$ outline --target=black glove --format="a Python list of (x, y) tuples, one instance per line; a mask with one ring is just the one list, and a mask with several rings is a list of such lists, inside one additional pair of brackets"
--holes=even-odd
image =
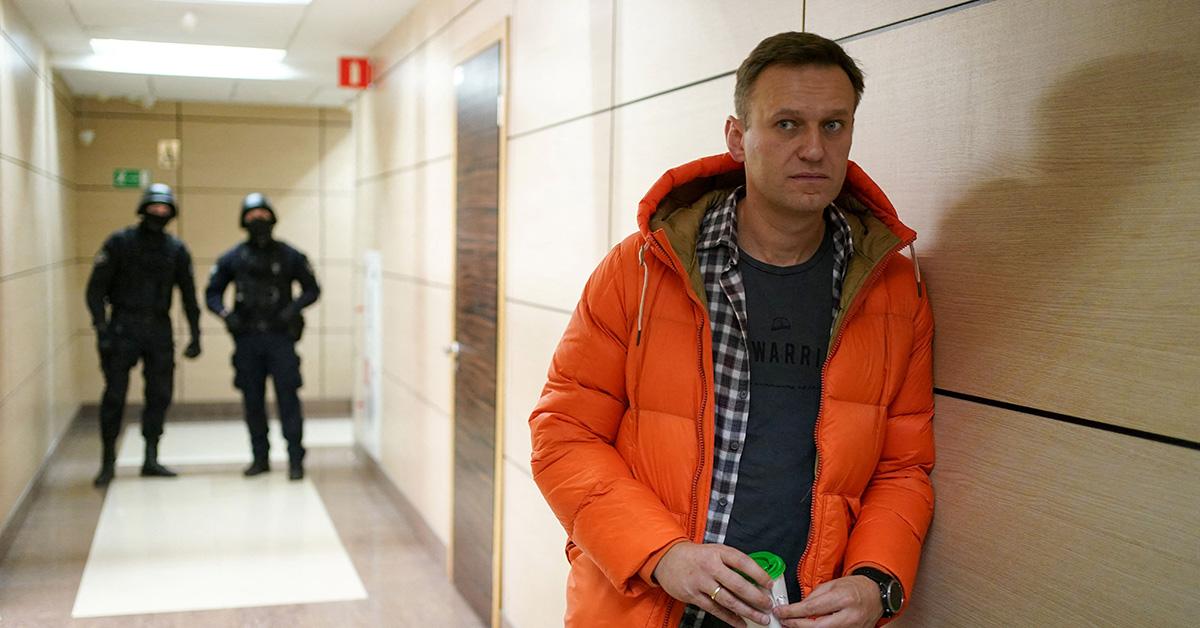
[(102, 357), (112, 350), (115, 344), (115, 340), (114, 335), (107, 323), (100, 323), (95, 326), (95, 330), (97, 335), (97, 344), (98, 350)]
[(183, 353), (184, 356), (189, 359), (196, 359), (201, 353), (201, 349), (200, 342), (198, 337), (193, 337)]
[(234, 312), (229, 312), (223, 317), (229, 334), (236, 335), (243, 331), (243, 322), (240, 317)]

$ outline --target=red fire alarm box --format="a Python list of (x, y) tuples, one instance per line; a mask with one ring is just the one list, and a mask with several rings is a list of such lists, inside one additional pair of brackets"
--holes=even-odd
[(371, 67), (367, 58), (347, 57), (343, 57), (339, 59), (340, 72), (339, 70), (339, 87), (344, 87), (361, 89), (365, 88), (370, 84), (372, 77)]

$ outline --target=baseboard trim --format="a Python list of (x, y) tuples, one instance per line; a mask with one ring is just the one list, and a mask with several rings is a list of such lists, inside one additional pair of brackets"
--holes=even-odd
[(424, 546), (434, 560), (434, 564), (445, 565), (447, 557), (447, 547), (437, 536), (420, 513), (400, 490), (375, 459), (361, 445), (356, 444), (354, 449), (356, 455), (374, 478), (382, 486), (387, 497), (400, 514), (408, 521), (420, 543)]
[(45, 474), (57, 456), (61, 444), (66, 436), (80, 419), (81, 410), (77, 409), (73, 417), (55, 438), (51, 446), (34, 475), (16, 501), (14, 506), (0, 527), (0, 564), (4, 561), (20, 529), (28, 516), (30, 508), (40, 492)]
[[(167, 413), (167, 422), (224, 419), (243, 419), (243, 408), (240, 401), (219, 401), (217, 402), (181, 402), (172, 404)], [(304, 415), (308, 418), (338, 418), (351, 416), (353, 408), (351, 399), (320, 399), (316, 400), (303, 400)], [(79, 416), (85, 420), (96, 422), (99, 416), (99, 405), (95, 403), (85, 403), (80, 409)], [(128, 403), (125, 410), (126, 420), (137, 420), (145, 405), (138, 403)], [(268, 403), (268, 417), (277, 418), (277, 409), (274, 404)]]

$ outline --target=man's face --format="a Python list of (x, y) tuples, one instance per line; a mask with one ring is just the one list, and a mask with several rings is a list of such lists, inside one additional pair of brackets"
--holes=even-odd
[(272, 217), (272, 213), (268, 210), (264, 208), (255, 208), (245, 214), (245, 222), (251, 222), (257, 220), (265, 220), (269, 221)]
[(161, 203), (153, 203), (145, 206), (145, 211), (147, 214), (161, 217), (170, 217), (171, 213), (171, 209), (169, 205)]
[(840, 67), (815, 65), (797, 66), (774, 65), (767, 68), (759, 75), (750, 94), (748, 120), (728, 119), (726, 126), (727, 145), (734, 159), (745, 164), (748, 195), (760, 197), (775, 209), (790, 212), (820, 212), (835, 199), (843, 186), (851, 144), (856, 95), (847, 75)]

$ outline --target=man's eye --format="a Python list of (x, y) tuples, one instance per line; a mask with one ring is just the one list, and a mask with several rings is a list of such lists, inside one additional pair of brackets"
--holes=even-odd
[(782, 120), (777, 123), (778, 127), (784, 130), (793, 130), (798, 127), (795, 122), (791, 120)]
[(839, 120), (830, 121), (825, 124), (826, 131), (835, 132), (841, 130), (844, 126), (843, 122)]

